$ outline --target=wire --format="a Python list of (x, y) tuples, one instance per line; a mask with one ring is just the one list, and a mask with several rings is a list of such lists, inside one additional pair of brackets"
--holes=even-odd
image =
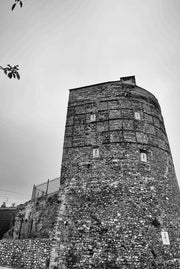
[(14, 199), (24, 199), (25, 200), (29, 198), (27, 197), (19, 196), (15, 194), (10, 194), (6, 193), (8, 194), (0, 194), (0, 199), (4, 197), (9, 198), (7, 197)]
[(0, 187), (0, 191), (3, 191), (12, 193), (19, 194), (25, 196), (29, 195), (27, 194), (25, 194), (17, 192), (11, 191), (12, 190), (2, 189)]

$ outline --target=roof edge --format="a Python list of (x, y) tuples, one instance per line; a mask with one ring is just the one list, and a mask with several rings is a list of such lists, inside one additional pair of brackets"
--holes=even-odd
[(102, 85), (109, 83), (115, 83), (119, 82), (121, 84), (120, 80), (116, 80), (118, 81), (109, 81), (100, 83), (92, 84), (84, 86), (82, 86), (74, 88), (69, 89), (69, 91), (76, 90), (80, 89), (87, 88), (95, 86)]

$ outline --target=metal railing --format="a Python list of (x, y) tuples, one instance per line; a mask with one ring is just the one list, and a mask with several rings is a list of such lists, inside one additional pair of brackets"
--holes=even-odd
[(49, 179), (45, 182), (41, 184), (37, 185), (34, 185), (33, 188), (31, 200), (41, 197), (45, 195), (47, 195), (58, 191), (60, 186), (60, 179), (59, 177), (51, 180), (49, 180)]

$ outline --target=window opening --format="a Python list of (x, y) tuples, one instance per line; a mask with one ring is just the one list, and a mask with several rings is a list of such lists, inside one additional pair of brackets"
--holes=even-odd
[(163, 245), (170, 245), (169, 237), (168, 232), (164, 231), (161, 231), (161, 238), (162, 236)]
[(93, 158), (98, 158), (99, 156), (99, 148), (94, 148), (93, 151)]
[(96, 121), (96, 114), (91, 114), (90, 119), (91, 123), (92, 122)]
[(147, 153), (144, 151), (140, 151), (140, 155), (142, 163), (143, 162), (147, 162)]
[(135, 112), (134, 115), (135, 119), (137, 120), (141, 120), (141, 116), (139, 112)]

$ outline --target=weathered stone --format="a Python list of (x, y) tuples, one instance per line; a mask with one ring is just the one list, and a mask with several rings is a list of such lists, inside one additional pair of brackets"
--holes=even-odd
[[(180, 195), (162, 116), (157, 99), (149, 92), (133, 84), (125, 84), (121, 81), (114, 81), (70, 90), (67, 119), (67, 126), (72, 125), (72, 145), (69, 141), (66, 149), (66, 141), (70, 131), (66, 130), (61, 173), (61, 186), (59, 195), (62, 199), (59, 209), (57, 224), (54, 234), (55, 243), (52, 248), (51, 263), (53, 269), (53, 262), (57, 262), (58, 268), (68, 269), (77, 268), (109, 269), (124, 268), (142, 269), (159, 268), (180, 268), (180, 230), (179, 226), (180, 214)], [(168, 231), (170, 245), (163, 245), (161, 231)], [(91, 124), (90, 120), (90, 113), (96, 113), (96, 121)], [(94, 148), (98, 149), (99, 157), (94, 158), (93, 153)], [(141, 153), (146, 154), (146, 158), (142, 159)], [(135, 112), (140, 114), (135, 119)], [(72, 111), (78, 113), (74, 115)]]
[(11, 231), (12, 229), (14, 230), (13, 234), (13, 238), (15, 239), (24, 238), (51, 238), (53, 230), (58, 202), (57, 204), (58, 198), (57, 192), (53, 194), (45, 196), (43, 196), (37, 199), (31, 200), (25, 203), (18, 206), (17, 209), (15, 220), (13, 227), (11, 227)]
[(41, 269), (45, 268), (49, 265), (50, 257), (51, 241), (48, 239), (24, 239), (18, 240), (12, 239), (5, 240), (7, 239), (2, 239), (4, 240), (0, 240), (0, 265), (5, 267), (18, 268), (28, 268)]

